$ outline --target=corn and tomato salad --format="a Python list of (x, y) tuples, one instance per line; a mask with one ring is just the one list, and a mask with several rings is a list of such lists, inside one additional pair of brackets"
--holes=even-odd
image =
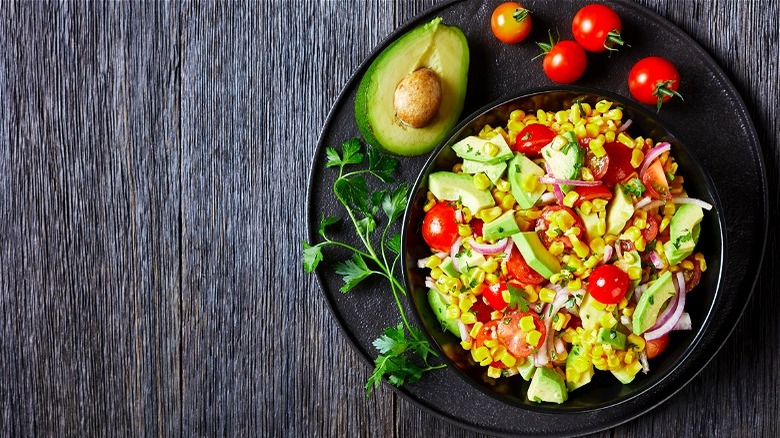
[(427, 285), (437, 301), (433, 308), (443, 326), (460, 338), (460, 344), (474, 362), (485, 368), (484, 378), (493, 379), (520, 374), (528, 381), (538, 367), (552, 368), (570, 392), (588, 383), (596, 371), (611, 372), (623, 383), (631, 382), (640, 371), (649, 372), (649, 359), (663, 353), (671, 331), (691, 329), (691, 319), (684, 307), (686, 293), (696, 286), (707, 267), (704, 256), (695, 250), (704, 210), (712, 208), (706, 202), (688, 197), (669, 143), (630, 134), (631, 120), (624, 121), (623, 110), (611, 101), (601, 100), (592, 105), (578, 101), (561, 111), (512, 111), (504, 126), (485, 126), (478, 134), (462, 141), (463, 147), (453, 146), (461, 160), (439, 176), (446, 184), (436, 184), (431, 176), (421, 233), (432, 253), (419, 261), (419, 267), (427, 271)]

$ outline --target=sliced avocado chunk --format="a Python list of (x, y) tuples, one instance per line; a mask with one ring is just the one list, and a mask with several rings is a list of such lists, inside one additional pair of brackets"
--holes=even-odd
[(596, 300), (588, 293), (586, 293), (583, 298), (579, 308), (580, 309), (579, 314), (584, 330), (592, 330), (599, 324), (599, 320), (606, 312), (604, 304), (601, 303)]
[(597, 341), (601, 343), (605, 343), (610, 345), (614, 348), (620, 350), (625, 350), (626, 335), (625, 334), (614, 329), (610, 329), (603, 327), (598, 330), (597, 336)]
[(488, 164), (476, 161), (463, 159), (462, 172), (471, 174), (485, 173), (494, 185), (503, 175), (507, 167), (506, 162), (501, 162), (494, 164)]
[[(577, 142), (568, 142), (560, 137), (556, 137), (550, 144), (542, 148), (541, 152), (546, 161), (552, 176), (558, 179), (579, 179), (581, 169), (583, 165), (585, 154), (584, 149), (580, 147)], [(561, 185), (560, 188), (565, 193), (571, 189), (571, 185)]]
[(633, 314), (632, 321), (632, 330), (634, 334), (639, 335), (643, 333), (655, 324), (660, 311), (665, 303), (676, 294), (671, 272), (666, 271), (642, 294)]
[(530, 401), (540, 402), (561, 403), (565, 402), (568, 398), (568, 392), (563, 377), (551, 368), (547, 367), (538, 367), (535, 371), (528, 389), (527, 396)]
[(452, 146), (453, 151), (460, 157), (467, 160), (489, 164), (494, 164), (506, 161), (514, 155), (501, 134), (498, 134), (488, 139), (481, 138), (476, 136), (470, 136), (463, 139)]
[(521, 209), (529, 209), (533, 207), (543, 194), (545, 190), (544, 184), (538, 184), (536, 190), (529, 192), (522, 188), (524, 178), (538, 178), (545, 174), (544, 170), (523, 154), (517, 154), (508, 162), (508, 179), (511, 185), (511, 192)]
[(616, 370), (611, 370), (611, 372), (622, 384), (627, 384), (631, 383), (634, 379), (636, 375), (631, 374), (623, 368), (620, 368)]
[(523, 363), (518, 366), (518, 373), (525, 381), (529, 381), (532, 377), (535, 371), (536, 367), (535, 368), (533, 357), (527, 357)]
[[(467, 85), (469, 62), (469, 50), (467, 41), (463, 33), (458, 27), (443, 24), (439, 17), (401, 36), (380, 53), (371, 64), (361, 80), (355, 99), (355, 114), (357, 125), (366, 141), (393, 154), (404, 155), (419, 155), (430, 151), (440, 143), (457, 122), (463, 108)], [(405, 125), (396, 116), (394, 98), (397, 85), (408, 75), (422, 68), (432, 69), (439, 78), (441, 87), (441, 101), (436, 115), (425, 127), (417, 128)]]
[(606, 234), (619, 235), (627, 222), (634, 215), (634, 207), (630, 197), (623, 189), (621, 184), (616, 184), (613, 193), (613, 198), (607, 209), (606, 224)]
[(464, 206), (468, 207), (472, 214), (483, 208), (495, 205), (495, 201), (489, 190), (481, 190), (476, 188), (473, 183), (471, 175), (444, 171), (431, 173), (428, 178), (428, 187), (435, 197), (441, 200), (454, 201), (460, 201)]
[(678, 206), (669, 226), (670, 234), (670, 240), (664, 244), (664, 252), (666, 257), (671, 265), (675, 265), (690, 255), (693, 251), (698, 240), (698, 236), (700, 232), (700, 223), (703, 218), (703, 211), (701, 207), (689, 204), (683, 204)]
[(603, 237), (598, 231), (598, 224), (599, 220), (597, 212), (593, 211), (590, 213), (584, 213), (581, 209), (577, 208), (576, 212), (582, 221), (585, 228), (585, 232), (589, 242), (599, 237)]
[(456, 278), (460, 277), (458, 271), (455, 269), (453, 261), (450, 257), (443, 260), (439, 267), (448, 277)]
[(535, 231), (528, 231), (526, 232), (520, 232), (512, 235), (512, 239), (528, 265), (534, 270), (548, 280), (552, 275), (561, 271), (561, 266), (557, 258), (551, 254), (541, 242)]
[(520, 230), (514, 216), (514, 210), (508, 210), (500, 216), (492, 221), (484, 224), (483, 229), (483, 238), (487, 240), (494, 240), (513, 235), (521, 231)]
[(467, 250), (464, 246), (455, 256), (457, 263), (461, 273), (467, 274), (472, 269), (477, 267), (482, 264), (486, 262), (485, 257), (481, 254), (473, 250)]
[(587, 367), (584, 373), (577, 371), (580, 377), (575, 381), (567, 381), (567, 390), (572, 391), (583, 386), (591, 381), (594, 374), (595, 374), (590, 357), (585, 353), (585, 349), (580, 345), (573, 345), (566, 361), (567, 377), (570, 368), (580, 368), (581, 365), (575, 367), (575, 362), (584, 363)]
[(428, 300), (429, 304), (441, 326), (443, 331), (448, 331), (456, 336), (460, 336), (459, 328), (455, 320), (447, 318), (446, 313), (447, 305), (440, 293), (433, 289), (429, 289), (428, 294)]

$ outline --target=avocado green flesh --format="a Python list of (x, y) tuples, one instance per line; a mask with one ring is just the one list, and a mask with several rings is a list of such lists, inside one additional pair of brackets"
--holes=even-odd
[(551, 368), (545, 367), (538, 367), (535, 371), (528, 389), (527, 396), (530, 401), (540, 402), (561, 403), (565, 402), (568, 398), (568, 392), (563, 377)]
[(700, 231), (700, 223), (703, 218), (703, 211), (701, 207), (689, 204), (684, 204), (677, 207), (676, 211), (670, 222), (670, 240), (664, 244), (664, 252), (667, 259), (671, 265), (675, 265), (690, 255), (693, 251), (697, 242)]
[[(486, 164), (496, 164), (506, 161), (514, 155), (501, 134), (497, 134), (489, 139), (482, 138), (475, 136), (469, 136), (459, 141), (452, 146), (453, 151), (461, 158)], [(485, 152), (485, 146), (489, 143), (498, 149), (492, 155)]]
[(520, 230), (514, 216), (514, 210), (509, 210), (489, 223), (485, 223), (483, 227), (483, 238), (487, 240), (492, 240), (510, 236), (516, 233), (520, 232)]
[(606, 226), (606, 234), (619, 235), (627, 222), (634, 215), (634, 207), (630, 197), (624, 191), (621, 184), (617, 184), (614, 189), (612, 201), (607, 209)]
[(472, 214), (483, 208), (495, 205), (495, 200), (490, 191), (477, 189), (474, 185), (472, 176), (468, 174), (442, 171), (431, 173), (428, 178), (428, 188), (438, 200), (457, 201), (461, 202), (464, 206), (468, 207)]
[(567, 389), (570, 391), (580, 388), (590, 382), (595, 374), (590, 357), (584, 353), (584, 348), (580, 345), (574, 345), (569, 354), (566, 361), (566, 367), (567, 369), (573, 366), (574, 360), (581, 358), (587, 362), (588, 368), (585, 372), (580, 374), (580, 378), (575, 382), (566, 381)]
[(663, 306), (676, 292), (673, 282), (672, 275), (669, 271), (666, 271), (643, 293), (638, 302), (632, 317), (632, 330), (635, 335), (640, 335), (654, 325)]
[(578, 208), (576, 212), (582, 221), (585, 228), (585, 232), (589, 242), (599, 237), (604, 237), (598, 233), (598, 225), (599, 221), (598, 214), (594, 211), (586, 214), (582, 210)]
[(625, 349), (626, 335), (613, 329), (608, 329), (603, 327), (598, 330), (597, 337), (598, 342), (607, 344), (611, 345), (615, 349), (621, 350)]
[(528, 357), (522, 364), (518, 366), (518, 373), (525, 381), (529, 381), (532, 377), (534, 373), (536, 368), (534, 364), (534, 361), (532, 357)]
[(494, 185), (502, 177), (507, 167), (506, 162), (501, 162), (494, 164), (488, 164), (471, 160), (464, 159), (462, 165), (462, 172), (470, 174), (485, 173)]
[(537, 234), (532, 231), (516, 233), (512, 235), (512, 239), (528, 265), (535, 271), (548, 280), (553, 274), (560, 272), (561, 268), (560, 264), (556, 257), (549, 252), (541, 242)]
[(635, 376), (636, 375), (632, 375), (625, 371), (625, 369), (621, 368), (616, 370), (611, 370), (611, 372), (620, 382), (624, 384), (628, 384), (630, 383), (634, 380)]
[(429, 304), (441, 326), (443, 330), (446, 330), (456, 336), (460, 336), (460, 332), (457, 323), (453, 320), (446, 317), (447, 304), (441, 296), (440, 293), (433, 289), (429, 289), (428, 294), (428, 298)]
[[(578, 179), (584, 160), (585, 153), (581, 147), (565, 145), (558, 151), (554, 147), (554, 143), (544, 147), (541, 151), (552, 174), (555, 178), (562, 179), (570, 179), (568, 180)], [(560, 185), (561, 190), (565, 193), (571, 189), (571, 185)]]
[[(402, 155), (419, 155), (430, 151), (440, 143), (457, 122), (463, 108), (468, 77), (469, 53), (467, 40), (459, 27), (441, 24), (441, 18), (437, 18), (414, 29), (400, 37), (378, 55), (363, 77), (358, 88), (355, 104), (355, 114), (358, 127), (366, 141), (393, 154)], [(437, 114), (429, 124), (421, 128), (415, 128), (405, 125), (396, 118), (393, 94), (398, 84), (407, 74), (426, 67), (437, 73), (441, 83), (441, 104)]]
[(596, 327), (600, 318), (606, 313), (602, 305), (600, 310), (597, 306), (597, 302), (588, 292), (584, 296), (580, 305), (580, 310), (579, 314), (584, 330), (590, 330)]
[(517, 154), (509, 161), (508, 168), (508, 178), (511, 185), (511, 192), (521, 209), (529, 209), (533, 207), (543, 194), (545, 190), (544, 184), (539, 184), (536, 190), (529, 192), (522, 189), (522, 182), (525, 177), (530, 174), (538, 178), (544, 175), (544, 170), (523, 154)]

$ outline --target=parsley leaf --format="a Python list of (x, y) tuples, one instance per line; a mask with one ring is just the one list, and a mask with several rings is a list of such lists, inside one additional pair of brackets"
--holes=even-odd
[(326, 167), (338, 167), (342, 168), (346, 165), (351, 164), (360, 164), (363, 160), (363, 155), (360, 151), (361, 147), (359, 141), (356, 139), (351, 139), (342, 145), (343, 158), (335, 149), (331, 147), (326, 148), (326, 155), (328, 159), (326, 163)]
[(318, 265), (323, 259), (323, 256), (320, 244), (312, 246), (305, 241), (303, 241), (304, 252), (303, 257), (304, 272), (309, 273), (314, 271)]
[(334, 216), (327, 216), (327, 217), (323, 214), (318, 231), (321, 236), (325, 237), (325, 228), (338, 222), (340, 222), (338, 218)]
[(403, 323), (399, 323), (396, 327), (389, 327), (385, 329), (383, 334), (372, 343), (380, 353), (375, 363), (375, 368), (373, 373), (366, 383), (366, 392), (368, 396), (372, 388), (377, 387), (380, 383), (382, 378), (386, 376), (390, 384), (397, 386), (418, 381), (422, 375), (428, 368), (424, 369), (410, 359), (409, 353), (413, 353), (426, 361), (429, 355), (435, 354), (423, 336), (421, 331), (415, 327), (409, 327), (411, 337), (407, 336)]
[(348, 206), (356, 210), (366, 214), (371, 214), (371, 206), (369, 202), (368, 187), (366, 180), (361, 176), (354, 176), (349, 178), (341, 178), (336, 181), (334, 185), (334, 192), (340, 200)]
[(340, 275), (345, 283), (340, 289), (341, 293), (346, 293), (354, 287), (360, 282), (369, 276), (373, 273), (368, 267), (363, 257), (358, 254), (354, 254), (352, 260), (347, 260), (337, 263), (334, 267), (335, 272)]
[(408, 187), (406, 184), (400, 184), (391, 192), (385, 193), (381, 202), (382, 208), (387, 216), (390, 223), (395, 222), (403, 213), (405, 209), (407, 201)]
[(379, 154), (375, 149), (368, 147), (368, 151), (369, 165), (368, 170), (379, 179), (383, 182), (388, 183), (395, 182), (392, 174), (397, 167), (398, 161), (391, 157)]
[(507, 306), (512, 309), (516, 309), (521, 312), (525, 312), (528, 311), (528, 302), (523, 296), (521, 289), (511, 284), (507, 284), (507, 289), (510, 295), (510, 300)]
[(396, 254), (400, 254), (401, 236), (397, 232), (384, 242), (386, 248), (387, 248), (391, 251)]

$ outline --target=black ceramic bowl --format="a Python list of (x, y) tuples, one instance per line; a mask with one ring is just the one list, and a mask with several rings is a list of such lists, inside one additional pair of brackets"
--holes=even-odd
[[(658, 122), (653, 113), (621, 96), (604, 91), (570, 87), (529, 90), (515, 96), (490, 104), (466, 119), (453, 132), (431, 155), (414, 185), (405, 214), (402, 235), (403, 275), (415, 315), (435, 349), (450, 367), (455, 367), (466, 385), (473, 385), (492, 397), (496, 397), (506, 403), (536, 411), (550, 413), (581, 412), (613, 407), (650, 391), (680, 367), (705, 338), (713, 316), (712, 311), (722, 286), (722, 268), (725, 264), (725, 228), (718, 213), (721, 209), (712, 181), (705, 170), (678, 139)], [(623, 385), (609, 373), (597, 371), (591, 383), (569, 394), (569, 400), (562, 404), (536, 403), (526, 399), (528, 384), (519, 376), (499, 379), (491, 385), (482, 379), (485, 368), (470, 362), (467, 352), (459, 346), (460, 339), (442, 330), (428, 303), (425, 282), (427, 270), (416, 267), (417, 260), (431, 254), (421, 235), (421, 225), (424, 215), (423, 207), (426, 202), (428, 174), (440, 170), (450, 170), (458, 159), (450, 147), (460, 139), (478, 133), (484, 125), (505, 126), (511, 111), (518, 109), (526, 111), (541, 109), (555, 111), (566, 109), (579, 99), (592, 105), (602, 98), (613, 101), (623, 108), (625, 120), (629, 118), (634, 122), (627, 131), (635, 137), (640, 135), (658, 141), (668, 141), (672, 146), (672, 153), (679, 165), (678, 174), (684, 175), (687, 194), (712, 204), (715, 208), (705, 213), (697, 250), (705, 255), (708, 268), (703, 274), (700, 284), (691, 292), (686, 303), (686, 310), (691, 315), (693, 330), (671, 332), (669, 347), (658, 357), (650, 360), (650, 372), (646, 375), (640, 372), (631, 384)]]

